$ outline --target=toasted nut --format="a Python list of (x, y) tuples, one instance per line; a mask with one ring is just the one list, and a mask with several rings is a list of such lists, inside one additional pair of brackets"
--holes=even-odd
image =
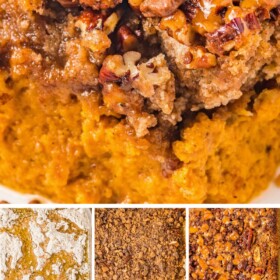
[(118, 14), (114, 12), (115, 13), (113, 13), (105, 20), (104, 25), (104, 31), (106, 34), (110, 34), (111, 33), (115, 30), (116, 26), (118, 23), (120, 18), (119, 18)]
[(174, 37), (173, 38), (186, 45), (190, 45), (192, 42), (194, 38), (194, 33), (191, 27), (191, 24), (188, 24), (187, 21), (185, 14), (180, 10), (177, 10), (174, 15), (169, 16), (162, 19), (159, 25), (160, 30), (166, 30), (170, 36)]
[(209, 68), (216, 66), (217, 62), (216, 57), (215, 55), (210, 53), (206, 51), (206, 49), (202, 47), (194, 47), (189, 49), (192, 55), (192, 61), (187, 66), (188, 69), (192, 69)]
[(103, 18), (102, 14), (93, 12), (94, 11), (87, 10), (85, 11), (83, 11), (79, 17), (75, 25), (82, 30), (82, 32), (90, 31), (94, 29), (102, 29), (103, 25)]
[(243, 239), (243, 247), (248, 249), (250, 250), (252, 246), (254, 234), (253, 230), (250, 228), (248, 229), (244, 232)]
[(174, 32), (175, 32), (183, 28), (186, 22), (186, 17), (182, 11), (178, 10), (172, 15), (168, 17), (163, 18), (160, 23), (160, 28), (164, 30), (168, 29)]
[(139, 10), (140, 8), (141, 3), (145, 0), (129, 0), (128, 2), (130, 6), (134, 9)]
[(177, 9), (185, 0), (144, 0), (140, 7), (140, 9), (144, 16), (149, 17), (163, 17), (168, 16), (175, 12)]
[(57, 0), (63, 7), (68, 8), (77, 7), (75, 6), (79, 5), (79, 1), (77, 0)]
[(99, 81), (101, 84), (110, 83), (115, 83), (121, 81), (121, 78), (117, 76), (115, 76), (117, 75), (105, 67), (102, 67), (99, 74)]
[(111, 55), (107, 56), (103, 63), (99, 76), (99, 80), (101, 84), (108, 83), (112, 83), (121, 81), (121, 78), (126, 75), (127, 71), (127, 68), (124, 63), (123, 57), (119, 55), (114, 55), (110, 56)]
[(254, 256), (254, 261), (257, 262), (259, 262), (261, 258), (260, 257), (260, 248), (258, 247), (256, 247), (254, 251), (253, 258)]
[(226, 269), (229, 273), (230, 272), (233, 270), (233, 263), (231, 262), (229, 262), (226, 267)]
[(88, 10), (82, 13), (74, 25), (81, 30), (81, 45), (92, 51), (94, 53), (104, 53), (111, 45), (111, 41), (103, 30), (103, 24), (105, 16), (104, 14), (98, 13)]
[(258, 275), (262, 275), (264, 272), (264, 268), (258, 267), (255, 268), (255, 273), (260, 274)]
[(124, 52), (127, 52), (136, 49), (138, 44), (138, 40), (135, 34), (134, 35), (130, 28), (124, 25), (123, 27), (122, 25), (118, 31), (118, 35), (119, 49)]
[(246, 260), (242, 260), (238, 265), (238, 267), (237, 265), (238, 270), (245, 270), (248, 265), (248, 261)]
[(177, 10), (174, 15), (167, 17), (163, 18), (160, 23), (158, 27), (162, 30), (166, 30), (169, 35), (181, 43), (186, 45), (190, 45), (193, 41), (194, 37), (194, 33), (192, 29), (191, 24), (187, 23), (187, 20), (185, 15), (181, 10)]

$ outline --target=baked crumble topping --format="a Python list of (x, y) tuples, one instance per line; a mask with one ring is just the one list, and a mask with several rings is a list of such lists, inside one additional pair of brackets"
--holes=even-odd
[(279, 221), (278, 209), (190, 209), (190, 266), (190, 279), (234, 279), (243, 280), (278, 279)]
[[(238, 98), (245, 92), (251, 90), (258, 80), (266, 79), (267, 75), (265, 70), (271, 67), (277, 58), (278, 46), (275, 42), (278, 32), (279, 2), (259, 2), (248, 0), (236, 4), (231, 1), (219, 2), (215, 1), (210, 5), (203, 1), (137, 1), (128, 2), (132, 8), (118, 4), (122, 1), (41, 1), (25, 4), (21, 1), (4, 1), (1, 5), (1, 51), (4, 63), (3, 67), (9, 70), (11, 81), (28, 76), (41, 82), (42, 90), (46, 91), (55, 86), (61, 88), (60, 96), (67, 87), (75, 96), (89, 90), (101, 91), (105, 108), (120, 117), (126, 115), (126, 120), (135, 130), (137, 138), (149, 134), (149, 128), (174, 126), (181, 121), (184, 112), (201, 108), (210, 109)], [(10, 96), (5, 93), (2, 97), (2, 103), (8, 103)], [(279, 70), (275, 69), (274, 73), (270, 73), (270, 79), (277, 76)], [(67, 101), (67, 93), (60, 97)], [(116, 6), (115, 10), (109, 9)], [(146, 47), (140, 46), (144, 43)]]

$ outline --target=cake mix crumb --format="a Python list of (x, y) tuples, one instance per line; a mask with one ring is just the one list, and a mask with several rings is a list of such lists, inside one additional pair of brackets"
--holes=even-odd
[(175, 280), (185, 279), (185, 270), (184, 266), (185, 260), (185, 239), (184, 235), (185, 223), (185, 209), (150, 209), (96, 209), (95, 248), (96, 252), (95, 261), (95, 280), (118, 279), (164, 279)]

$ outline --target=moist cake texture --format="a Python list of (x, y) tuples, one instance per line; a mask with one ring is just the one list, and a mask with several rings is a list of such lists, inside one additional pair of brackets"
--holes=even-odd
[(185, 258), (186, 254), (185, 249), (185, 209), (153, 209), (147, 208), (145, 209), (96, 209), (95, 215), (96, 219), (95, 230), (95, 280), (124, 279), (171, 279), (178, 280), (185, 279)]
[(89, 250), (90, 238), (90, 222), (89, 215), (85, 209), (14, 209), (4, 208), (0, 210), (0, 259), (1, 263), (0, 270), (0, 279), (7, 280), (22, 279), (27, 280), (32, 279), (39, 280), (43, 279), (56, 280), (60, 279), (83, 280), (89, 280), (91, 268)]
[(276, 209), (235, 209), (190, 209), (190, 262), (189, 266), (190, 270), (190, 279), (239, 279), (245, 280), (250, 279), (257, 280), (266, 279), (275, 280), (279, 279), (279, 264), (278, 260), (279, 248), (279, 211)]
[(0, 183), (25, 193), (39, 194), (58, 202), (91, 203), (110, 202), (153, 203), (186, 202), (246, 202), (263, 190), (272, 178), (280, 159), (279, 120), (279, 1), (259, 1), (223, 2), (215, 1), (208, 7), (205, 1), (123, 1), (14, 0), (0, 1)]

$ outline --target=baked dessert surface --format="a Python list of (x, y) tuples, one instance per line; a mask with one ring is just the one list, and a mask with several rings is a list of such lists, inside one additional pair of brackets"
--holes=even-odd
[(1, 263), (0, 272), (0, 279), (12, 280), (17, 279), (31, 280), (32, 279), (40, 280), (45, 279), (56, 280), (60, 279), (83, 280), (90, 280), (90, 275), (91, 267), (89, 251), (90, 229), (91, 226), (89, 216), (85, 209), (14, 209), (4, 208), (0, 210), (0, 245), (1, 249), (0, 256)]
[[(196, 1), (167, 1), (165, 8), (157, 1), (129, 1), (129, 5), (115, 1), (1, 1), (0, 8), (0, 61), (0, 183), (23, 192), (40, 194), (58, 202), (91, 203), (110, 202), (153, 203), (186, 202), (246, 202), (263, 190), (272, 178), (279, 162), (279, 108), (279, 93), (278, 86), (279, 58), (278, 27), (279, 15), (278, 2), (246, 5), (247, 1), (234, 8), (231, 2), (218, 6), (214, 0), (213, 8), (224, 11), (216, 16), (211, 13), (211, 20), (206, 21)], [(232, 30), (234, 22), (239, 26), (239, 33), (223, 39), (222, 50), (215, 51), (213, 38), (220, 38), (221, 28)], [(189, 59), (185, 60), (173, 61), (180, 49), (189, 54)], [(198, 29), (198, 22), (203, 22), (207, 30)], [(242, 19), (240, 24), (234, 15)], [(189, 10), (192, 6), (192, 19)]]
[(278, 256), (279, 250), (279, 213), (277, 209), (240, 209), (190, 209), (190, 263), (189, 267), (190, 271), (190, 279), (268, 279), (275, 280), (279, 278), (278, 272), (279, 270)]
[(96, 209), (95, 240), (95, 279), (155, 279), (185, 279), (185, 259), (186, 255), (185, 246), (185, 209), (147, 209)]

